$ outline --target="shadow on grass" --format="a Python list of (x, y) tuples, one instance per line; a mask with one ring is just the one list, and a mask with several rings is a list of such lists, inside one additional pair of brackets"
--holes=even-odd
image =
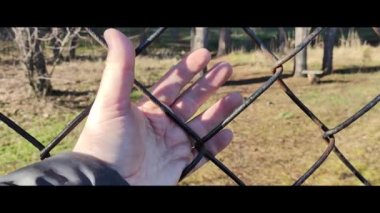
[(58, 105), (63, 106), (67, 108), (74, 109), (83, 109), (92, 103), (91, 102), (92, 98), (95, 97), (96, 91), (89, 90), (83, 91), (79, 91), (59, 90), (53, 90), (51, 97)]
[[(238, 80), (231, 80), (226, 82), (223, 86), (235, 86), (251, 84), (257, 83), (261, 83), (266, 81), (272, 76), (265, 76), (261, 77), (253, 78)], [(290, 74), (283, 74), (282, 77), (282, 79), (285, 79), (288, 78), (293, 76)]]
[(323, 79), (319, 81), (319, 84), (323, 84), (338, 83), (348, 83), (351, 81), (343, 80), (323, 80)]
[(359, 66), (355, 66), (357, 67), (353, 67), (341, 69), (337, 69), (333, 71), (333, 74), (347, 74), (364, 73), (369, 73), (380, 72), (380, 66), (365, 66), (361, 67)]
[[(353, 67), (341, 69), (337, 69), (333, 71), (333, 74), (346, 74), (367, 73), (371, 73), (380, 72), (380, 66), (368, 66), (366, 67)], [(234, 86), (245, 85), (249, 84), (262, 83), (268, 80), (271, 76), (262, 76), (264, 77), (251, 78), (247, 79), (235, 80), (228, 81), (223, 85), (226, 86)], [(322, 84), (337, 83), (347, 83), (350, 81), (342, 80), (322, 80), (318, 83)], [(290, 74), (283, 74), (281, 79), (285, 79), (293, 76)]]
[(73, 97), (86, 96), (94, 93), (96, 92), (91, 90), (81, 91), (77, 91), (61, 90), (56, 90), (54, 89), (51, 94), (51, 96), (59, 97), (60, 96), (75, 96)]

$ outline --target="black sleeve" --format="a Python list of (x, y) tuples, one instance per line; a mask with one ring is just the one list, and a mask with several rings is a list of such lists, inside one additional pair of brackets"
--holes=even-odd
[(48, 185), (52, 186), (65, 185), (128, 185), (128, 183), (123, 179), (119, 173), (111, 168), (104, 162), (94, 157), (83, 154), (71, 152), (66, 152), (33, 164), (13, 172), (5, 176), (0, 177), (0, 186), (13, 185), (21, 185), (44, 186)]

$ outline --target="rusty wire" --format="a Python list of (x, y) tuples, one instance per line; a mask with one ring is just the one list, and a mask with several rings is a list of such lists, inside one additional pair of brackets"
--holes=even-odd
[[(323, 28), (318, 27), (305, 38), (302, 43), (296, 47), (286, 55), (280, 59), (269, 50), (259, 38), (253, 29), (249, 28), (243, 28), (244, 32), (258, 45), (263, 53), (273, 61), (272, 72), (272, 76), (255, 91), (249, 97), (245, 98), (244, 102), (205, 136), (202, 138), (184, 122), (166, 105), (161, 102), (154, 96), (150, 92), (147, 88), (136, 79), (134, 81), (134, 86), (137, 88), (154, 103), (158, 106), (180, 127), (194, 140), (194, 147), (199, 152), (190, 164), (186, 166), (182, 173), (180, 181), (205, 157), (213, 163), (227, 175), (237, 184), (243, 186), (245, 183), (209, 151), (204, 146), (208, 141), (225, 127), (260, 96), (276, 82), (280, 85), (280, 87), (299, 108), (319, 127), (322, 132), (322, 138), (327, 142), (327, 147), (321, 155), (316, 161), (293, 185), (300, 185), (306, 181), (320, 166), (328, 157), (332, 150), (338, 157), (364, 185), (370, 185), (370, 183), (350, 162), (340, 151), (335, 144), (335, 140), (334, 135), (350, 125), (376, 105), (380, 99), (380, 94), (352, 116), (335, 127), (330, 129), (308, 108), (299, 99), (285, 83), (282, 79), (283, 69), (283, 64), (291, 59), (302, 50), (318, 35), (323, 31)], [(89, 114), (92, 103), (72, 120), (46, 147), (9, 118), (0, 112), (0, 121), (2, 121), (34, 146), (40, 151), (40, 158), (42, 160), (50, 156), (50, 151), (55, 147)], [(135, 49), (136, 56), (140, 54), (145, 49), (167, 29), (162, 27), (158, 29)], [(87, 32), (103, 47), (108, 48), (103, 38), (95, 33), (91, 28), (86, 28)]]

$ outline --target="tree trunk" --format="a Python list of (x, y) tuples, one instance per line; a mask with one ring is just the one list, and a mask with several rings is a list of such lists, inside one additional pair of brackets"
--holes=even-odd
[[(293, 76), (296, 77), (304, 77), (304, 75), (302, 73), (303, 70), (307, 70), (307, 47), (306, 47), (296, 55), (294, 59), (294, 72)], [(304, 27), (296, 27), (295, 30), (295, 46), (299, 45), (304, 39), (308, 34), (309, 29)]]
[(230, 53), (231, 49), (231, 30), (228, 28), (221, 28), (220, 31), (220, 33), (218, 45), (218, 49), (217, 56), (225, 55), (226, 54)]
[(336, 38), (337, 30), (337, 28), (327, 28), (325, 33), (324, 40), (324, 48), (323, 61), (322, 65), (323, 75), (326, 75), (331, 74), (331, 73), (333, 69), (333, 50)]
[(49, 79), (45, 79), (48, 77), (47, 74), (47, 70), (45, 60), (45, 58), (43, 54), (43, 50), (41, 46), (41, 44), (39, 40), (37, 40), (35, 46), (35, 48), (32, 60), (32, 64), (34, 65), (38, 79), (32, 83), (35, 83), (39, 95), (45, 96), (49, 94), (51, 92), (52, 88), (51, 83)]
[(278, 30), (278, 49), (281, 53), (282, 52), (286, 51), (288, 43), (287, 45), (287, 43), (288, 37), (287, 39), (287, 34), (284, 27), (279, 27)]
[(202, 27), (198, 27), (191, 29), (193, 30), (192, 35), (193, 35), (192, 38), (191, 49), (192, 51), (201, 48), (207, 48), (208, 40), (208, 28)]

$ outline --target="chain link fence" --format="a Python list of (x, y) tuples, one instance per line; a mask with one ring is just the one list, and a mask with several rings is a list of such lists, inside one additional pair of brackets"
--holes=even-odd
[[(270, 51), (258, 37), (253, 29), (249, 28), (243, 28), (244, 32), (258, 45), (263, 53), (273, 61), (272, 71), (272, 76), (248, 97), (244, 99), (244, 102), (223, 121), (216, 126), (205, 136), (201, 137), (184, 122), (166, 105), (162, 103), (154, 96), (149, 91), (145, 86), (135, 79), (134, 84), (138, 89), (154, 103), (160, 107), (166, 114), (194, 140), (194, 147), (199, 152), (194, 159), (182, 172), (181, 180), (200, 162), (202, 158), (207, 158), (221, 170), (238, 185), (244, 186), (245, 184), (238, 176), (214, 156), (205, 148), (205, 144), (239, 115), (243, 111), (272, 86), (276, 81), (283, 91), (319, 128), (322, 136), (326, 143), (327, 147), (314, 164), (300, 177), (295, 181), (293, 185), (301, 185), (323, 164), (333, 151), (337, 156), (354, 175), (359, 180), (365, 185), (370, 185), (370, 183), (351, 163), (336, 146), (334, 135), (350, 125), (372, 108), (380, 101), (380, 94), (353, 115), (333, 128), (328, 128), (292, 91), (285, 83), (282, 79), (283, 69), (283, 64), (291, 59), (302, 50), (318, 35), (324, 30), (320, 26), (312, 32), (295, 48), (282, 58), (279, 58)], [(42, 160), (50, 156), (50, 151), (53, 149), (89, 114), (92, 104), (85, 109), (73, 120), (46, 146), (41, 143), (35, 138), (10, 119), (0, 112), (0, 120), (20, 135), (40, 151), (40, 158)], [(167, 29), (165, 28), (159, 28), (135, 49), (136, 56), (140, 54), (145, 49)], [(90, 28), (86, 28), (87, 31), (100, 45), (106, 49), (107, 47), (102, 37), (98, 35)]]

